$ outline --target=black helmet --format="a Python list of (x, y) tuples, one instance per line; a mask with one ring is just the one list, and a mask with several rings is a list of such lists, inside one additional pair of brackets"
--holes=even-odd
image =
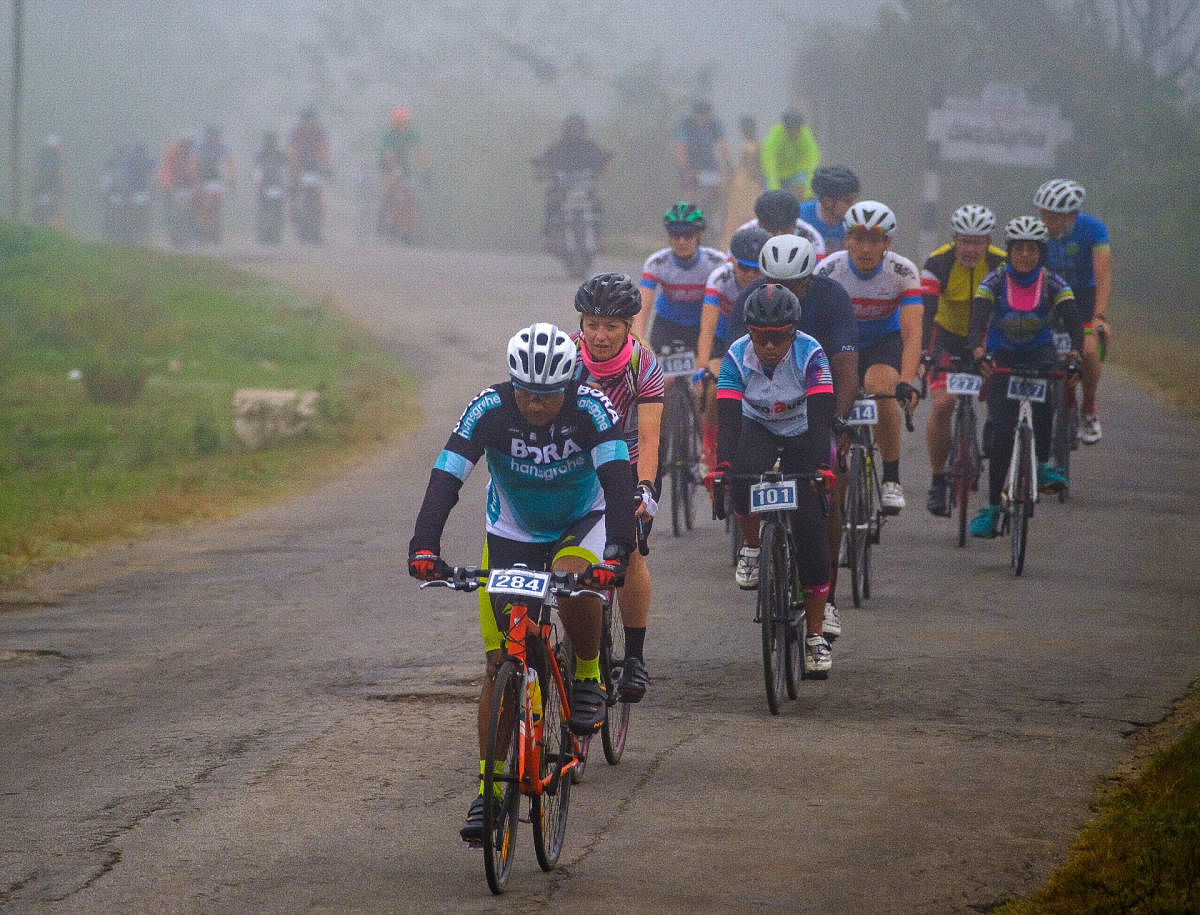
[(758, 269), (759, 265), (759, 255), (764, 245), (771, 237), (767, 231), (758, 227), (751, 227), (738, 230), (731, 238), (730, 251), (733, 258), (743, 266)]
[(768, 230), (781, 230), (785, 232), (794, 232), (800, 204), (793, 192), (786, 190), (778, 189), (763, 192), (755, 201), (754, 211), (760, 226)]
[(860, 188), (860, 182), (854, 172), (847, 167), (839, 165), (823, 165), (815, 168), (811, 181), (811, 188), (814, 195), (818, 197), (827, 197), (841, 198), (859, 194)]
[(642, 303), (639, 291), (629, 276), (618, 273), (605, 273), (594, 276), (579, 287), (575, 297), (575, 307), (578, 312), (589, 315), (630, 319), (641, 311)]
[(744, 321), (747, 327), (756, 327), (770, 328), (794, 325), (799, 321), (801, 310), (799, 301), (795, 294), (782, 285), (767, 283), (759, 287), (748, 295), (744, 304)]
[(688, 230), (702, 231), (706, 226), (706, 220), (703, 212), (697, 207), (685, 201), (680, 201), (674, 205), (664, 214), (663, 221), (667, 229)]

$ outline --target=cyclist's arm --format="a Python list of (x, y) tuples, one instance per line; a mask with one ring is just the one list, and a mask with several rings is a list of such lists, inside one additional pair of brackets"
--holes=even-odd
[(645, 285), (645, 278), (640, 288), (642, 307), (638, 314), (634, 316), (631, 326), (631, 332), (640, 339), (646, 339), (646, 330), (651, 312), (653, 308), (657, 287)]
[(717, 405), (718, 438), (717, 445), (717, 464), (731, 463), (737, 450), (742, 418), (742, 399), (744, 387), (741, 375), (731, 355), (727, 353), (723, 358), (718, 376)]
[(919, 304), (901, 305), (900, 312), (900, 327), (902, 343), (902, 351), (900, 381), (911, 382), (916, 375), (920, 363), (922, 320), (924, 312), (923, 306)]
[(629, 510), (634, 498), (634, 482), (631, 477), (628, 452), (623, 440), (618, 439), (623, 457), (617, 456), (597, 466), (596, 472), (603, 490), (606, 505), (605, 518), (606, 543), (620, 545), (628, 557), (635, 550), (636, 542), (634, 513)]
[(830, 360), (835, 392), (837, 415), (843, 418), (847, 417), (852, 409), (859, 387), (857, 346), (858, 342), (858, 328), (850, 298), (843, 288), (834, 281), (829, 281), (830, 293), (828, 300), (830, 329), (826, 339), (820, 341)]
[(1073, 294), (1069, 287), (1064, 286), (1062, 291), (1055, 298), (1054, 307), (1062, 324), (1070, 335), (1072, 349), (1077, 353), (1082, 352), (1084, 331), (1083, 333), (1083, 325), (1078, 312)]
[(418, 514), (409, 548), (410, 555), (421, 549), (427, 549), (436, 554), (441, 554), (440, 542), (444, 527), (450, 512), (458, 500), (463, 480), (452, 473), (435, 467), (431, 472), (430, 478), (422, 504)]
[(1107, 311), (1110, 304), (1111, 288), (1112, 284), (1111, 275), (1111, 250), (1108, 246), (1098, 247), (1093, 250), (1093, 267), (1096, 284), (1095, 314), (1107, 317)]
[(707, 366), (711, 358), (716, 327), (720, 316), (720, 304), (712, 304), (706, 296), (705, 303), (702, 307), (696, 351), (696, 364), (699, 369)]
[(637, 476), (639, 480), (655, 480), (658, 471), (660, 443), (661, 421), (664, 404), (660, 401), (638, 403), (636, 407), (638, 428), (638, 447)]
[(968, 347), (970, 351), (975, 352), (985, 346), (985, 339), (994, 304), (994, 299), (991, 292), (985, 286), (981, 286), (972, 302), (968, 330)]
[(807, 408), (808, 430), (806, 436), (808, 443), (811, 466), (829, 469), (830, 459), (830, 444), (832, 433), (832, 424), (836, 403), (835, 398), (832, 392), (812, 394), (807, 398)]

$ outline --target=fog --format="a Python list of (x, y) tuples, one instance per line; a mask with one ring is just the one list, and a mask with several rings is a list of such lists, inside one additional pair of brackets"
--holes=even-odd
[[(526, 181), (528, 157), (553, 136), (559, 117), (576, 110), (594, 121), (613, 115), (624, 92), (662, 93), (678, 104), (667, 123), (641, 125), (646, 132), (661, 131), (667, 157), (674, 117), (685, 114), (688, 99), (709, 96), (730, 131), (741, 114), (755, 115), (764, 130), (788, 104), (808, 102), (791, 84), (795, 37), (808, 25), (834, 16), (870, 21), (880, 2), (766, 2), (750, 7), (711, 0), (646, 4), (629, 0), (600, 3), (482, 2), (426, 2), (281, 0), (247, 3), (242, 0), (25, 0), (22, 140), (26, 215), (29, 165), (43, 135), (62, 136), (72, 183), (67, 222), (74, 231), (95, 232), (99, 218), (93, 198), (103, 163), (118, 144), (144, 140), (156, 159), (171, 139), (219, 122), (243, 167), (249, 161), (265, 129), (286, 133), (305, 104), (316, 104), (331, 135), (336, 171), (344, 176), (373, 145), (391, 105), (407, 105), (429, 138), (436, 165), (454, 157), (445, 145), (494, 144), (498, 155), (522, 154), (516, 168)], [(6, 62), (11, 62), (13, 3), (5, 3), (0, 18)], [(12, 64), (0, 71), (0, 92), (11, 98)], [(443, 173), (440, 192), (449, 196), (464, 181)], [(12, 214), (8, 180), (4, 180), (0, 211)], [(0, 154), (6, 179), (10, 168), (7, 142)], [(2, 118), (11, 137), (10, 110)], [(664, 201), (676, 192), (664, 187)]]

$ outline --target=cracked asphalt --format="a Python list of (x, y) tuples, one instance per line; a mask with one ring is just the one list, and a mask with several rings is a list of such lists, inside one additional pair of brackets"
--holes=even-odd
[[(1041, 885), (1087, 819), (1095, 786), (1130, 753), (1128, 735), (1164, 717), (1198, 671), (1196, 426), (1159, 408), (1116, 370), (1105, 375), (1103, 443), (1076, 454), (1071, 502), (1038, 507), (1025, 576), (1012, 577), (1005, 541), (954, 546), (950, 523), (922, 511), (927, 475), (921, 432), (906, 436), (903, 470), (910, 506), (884, 529), (870, 602), (856, 611), (842, 587), (844, 629), (828, 682), (808, 682), (777, 718), (767, 714), (751, 597), (734, 587), (723, 530), (707, 519), (679, 540), (657, 531), (651, 558), (656, 592), (646, 653), (654, 685), (636, 712), (625, 760), (608, 768), (597, 753), (573, 799), (560, 869), (541, 873), (525, 826), (509, 894), (498, 902), (487, 892), (480, 856), (456, 836), (475, 781), (474, 704), (482, 664), (473, 599), (448, 592), (419, 592), (403, 571), (407, 541), (432, 460), (467, 398), (502, 374), (504, 340), (533, 318), (573, 325), (573, 285), (548, 258), (400, 249), (353, 251), (333, 244), (319, 251), (226, 252), (228, 257), (353, 313), (418, 373), (425, 423), (359, 464), (288, 501), (221, 523), (177, 526), (43, 571), (25, 589), (0, 595), (0, 909), (16, 911), (496, 911), (514, 906), (595, 911), (975, 912)], [(477, 558), (484, 473), (469, 482), (445, 537), (450, 560)], [(636, 272), (637, 262), (601, 265)]]

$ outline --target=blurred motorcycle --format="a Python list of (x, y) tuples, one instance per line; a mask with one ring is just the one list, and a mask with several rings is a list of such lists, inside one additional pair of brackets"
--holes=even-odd
[(594, 172), (588, 170), (574, 170), (555, 173), (556, 190), (561, 201), (560, 207), (561, 215), (556, 222), (561, 228), (561, 236), (557, 244), (551, 237), (551, 243), (569, 273), (576, 278), (585, 279), (589, 276), (598, 248), (598, 234), (599, 212), (594, 190), (595, 182)]
[(302, 241), (320, 245), (323, 241), (323, 176), (317, 170), (306, 170), (301, 173), (292, 201), (292, 217), (298, 238)]

